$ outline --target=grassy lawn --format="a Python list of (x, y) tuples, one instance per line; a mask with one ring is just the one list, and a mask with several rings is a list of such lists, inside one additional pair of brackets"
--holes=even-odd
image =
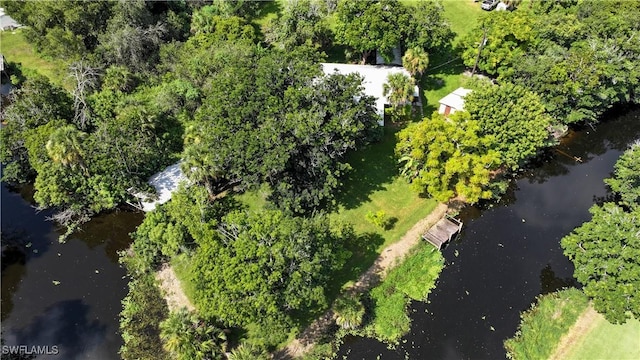
[[(444, 54), (434, 54), (430, 57), (429, 66), (420, 84), (423, 94), (424, 115), (430, 117), (432, 112), (437, 110), (439, 100), (454, 90), (462, 85), (463, 77), (462, 73), (465, 71), (465, 67), (459, 55), (455, 51)], [(480, 7), (480, 3), (476, 3), (471, 0), (443, 0), (444, 14), (456, 36), (453, 42), (455, 49), (462, 38), (477, 25), (478, 21), (485, 12)], [(408, 5), (417, 1), (407, 1)]]
[(481, 16), (489, 13), (482, 10), (480, 2), (475, 2), (472, 0), (443, 0), (444, 12), (444, 16), (448, 21), (453, 31), (457, 34), (455, 42), (472, 30), (476, 25)]
[(541, 296), (536, 304), (521, 315), (522, 319), (515, 337), (505, 341), (505, 346), (512, 359), (548, 359), (559, 343), (562, 336), (566, 334), (579, 317), (588, 306), (588, 298), (579, 290), (573, 288)]
[(373, 305), (373, 312), (371, 321), (363, 330), (365, 334), (370, 335), (387, 342), (396, 342), (410, 330), (410, 319), (406, 310), (410, 300), (425, 301), (428, 295), (433, 288), (444, 264), (444, 259), (439, 251), (422, 241), (407, 259), (397, 267), (391, 270), (383, 282), (372, 290), (370, 294)]
[[(412, 226), (431, 212), (438, 203), (433, 199), (421, 197), (410, 185), (406, 180), (398, 175), (398, 167), (394, 152), (396, 142), (395, 131), (391, 128), (387, 127), (382, 141), (350, 154), (346, 159), (352, 168), (338, 196), (338, 209), (332, 215), (337, 219), (350, 222), (359, 234), (372, 233), (378, 234), (385, 240), (376, 247), (380, 250), (400, 239)], [(383, 209), (392, 224), (386, 231), (369, 222), (366, 218), (368, 212), (376, 212)]]
[(66, 64), (60, 61), (55, 61), (47, 59), (36, 53), (31, 45), (26, 40), (19, 29), (13, 32), (5, 31), (0, 32), (0, 51), (5, 57), (7, 61), (14, 62), (22, 65), (23, 71), (31, 71), (39, 73), (49, 78), (55, 84), (66, 86)]
[(598, 314), (595, 327), (583, 337), (574, 343), (572, 350), (567, 357), (568, 360), (592, 360), (603, 359), (632, 360), (640, 359), (640, 321), (636, 320), (630, 320), (621, 325), (614, 325), (610, 323), (602, 316)]
[[(385, 128), (385, 134), (382, 141), (350, 154), (346, 159), (352, 168), (337, 198), (337, 207), (330, 215), (333, 220), (351, 223), (360, 236), (357, 243), (350, 244), (349, 249), (354, 254), (343, 270), (334, 277), (335, 287), (329, 289), (330, 296), (335, 296), (342, 287), (350, 285), (363, 272), (370, 267), (384, 248), (397, 241), (414, 225), (429, 214), (437, 204), (436, 200), (421, 197), (406, 181), (397, 175), (397, 164), (394, 156), (395, 132), (392, 128)], [(255, 211), (265, 207), (268, 191), (264, 188), (257, 191), (244, 193), (238, 196), (238, 200), (250, 210)], [(365, 218), (368, 212), (384, 211), (391, 224), (388, 229), (382, 229), (371, 223)]]
[(176, 276), (180, 281), (182, 289), (187, 297), (195, 307), (198, 304), (194, 301), (195, 297), (195, 286), (191, 279), (191, 264), (190, 260), (189, 255), (183, 253), (173, 257), (170, 262), (171, 266), (175, 272)]

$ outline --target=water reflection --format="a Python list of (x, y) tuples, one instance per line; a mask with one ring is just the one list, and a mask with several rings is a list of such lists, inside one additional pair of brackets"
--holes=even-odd
[(40, 355), (37, 359), (71, 359), (84, 358), (99, 359), (108, 358), (108, 356), (98, 356), (105, 351), (99, 347), (107, 337), (107, 326), (97, 319), (90, 319), (89, 305), (77, 299), (58, 302), (49, 306), (39, 314), (25, 327), (5, 333), (5, 341), (9, 344), (32, 344), (42, 346), (57, 346), (59, 353), (55, 355)]
[[(29, 189), (22, 189), (23, 194), (10, 191), (2, 184), (2, 243), (15, 246), (16, 252), (3, 252), (2, 285), (2, 325), (3, 339), (7, 345), (58, 345), (61, 352), (55, 359), (119, 359), (117, 352), (123, 341), (118, 332), (118, 316), (121, 309), (121, 301), (126, 293), (125, 271), (117, 264), (117, 252), (127, 247), (131, 240), (129, 235), (142, 220), (143, 214), (121, 211), (116, 211), (98, 217), (85, 225), (64, 244), (58, 244), (59, 230), (45, 219), (51, 212), (37, 212), (30, 205)], [(45, 355), (36, 359), (47, 359)]]

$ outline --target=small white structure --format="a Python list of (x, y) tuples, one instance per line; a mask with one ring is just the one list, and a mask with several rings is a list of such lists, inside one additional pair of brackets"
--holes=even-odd
[[(374, 65), (361, 65), (330, 63), (321, 63), (324, 72), (327, 76), (336, 72), (343, 75), (354, 73), (361, 75), (363, 79), (364, 94), (375, 98), (377, 113), (381, 118), (377, 121), (382, 127), (384, 124), (384, 113), (385, 105), (389, 104), (388, 99), (383, 94), (383, 85), (387, 82), (387, 78), (390, 74), (399, 73), (404, 74), (410, 78), (410, 73), (401, 67)], [(415, 86), (413, 96), (419, 101), (419, 91), (418, 86)]]
[(496, 7), (496, 11), (504, 11), (509, 10), (509, 5), (505, 4), (504, 2), (500, 2)]
[(464, 109), (464, 97), (473, 90), (460, 87), (451, 93), (447, 95), (439, 101), (439, 107), (438, 112), (447, 116), (447, 115), (455, 113), (456, 111), (460, 111)]
[(0, 8), (0, 29), (1, 31), (8, 30), (14, 30), (14, 29), (22, 27), (22, 25), (21, 25), (8, 15), (5, 14), (4, 8)]
[(188, 180), (181, 169), (181, 161), (168, 167), (164, 170), (155, 174), (149, 179), (148, 183), (156, 189), (157, 199), (151, 199), (144, 194), (138, 193), (133, 194), (136, 198), (140, 199), (139, 203), (141, 207), (130, 204), (146, 212), (153, 211), (157, 205), (165, 203), (171, 199), (172, 193), (178, 189), (179, 185), (183, 182), (188, 183)]

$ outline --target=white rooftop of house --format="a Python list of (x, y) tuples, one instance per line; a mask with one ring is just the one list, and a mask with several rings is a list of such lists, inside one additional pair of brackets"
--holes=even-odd
[[(328, 63), (321, 63), (324, 73), (328, 75), (336, 71), (341, 74), (359, 73), (364, 78), (362, 83), (365, 95), (376, 97), (376, 107), (379, 115), (384, 116), (384, 105), (389, 103), (383, 95), (383, 84), (386, 83), (388, 75), (396, 73), (402, 73), (410, 77), (409, 72), (402, 67), (378, 65), (358, 65), (350, 64)], [(419, 96), (419, 91), (417, 86), (415, 86), (414, 94), (415, 98)]]
[(21, 27), (21, 25), (8, 15), (7, 16), (3, 8), (0, 8), (0, 30), (10, 30)]
[(180, 166), (182, 162), (178, 162), (168, 167), (162, 171), (153, 175), (147, 182), (155, 188), (158, 196), (158, 199), (154, 201), (145, 200), (141, 201), (143, 211), (148, 212), (154, 210), (157, 205), (165, 203), (170, 200), (173, 192), (177, 190), (181, 182), (188, 182), (188, 181)]
[(460, 87), (455, 90), (440, 100), (439, 103), (450, 107), (457, 110), (462, 110), (464, 107), (464, 97), (469, 93), (473, 91), (471, 89), (467, 89)]

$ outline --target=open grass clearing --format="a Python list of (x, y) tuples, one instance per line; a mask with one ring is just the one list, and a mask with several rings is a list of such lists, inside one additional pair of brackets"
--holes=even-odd
[(633, 360), (640, 359), (640, 321), (636, 320), (628, 320), (625, 324), (615, 325), (608, 322), (601, 314), (595, 313), (592, 322), (587, 331), (574, 338), (572, 342), (567, 344), (566, 355), (561, 359), (574, 360), (598, 360), (602, 359)]
[(61, 61), (47, 59), (35, 52), (31, 44), (28, 43), (20, 29), (13, 31), (0, 31), (0, 51), (8, 62), (14, 62), (21, 65), (23, 73), (29, 71), (36, 72), (47, 77), (51, 82), (69, 89), (70, 85), (66, 78), (67, 65)]

